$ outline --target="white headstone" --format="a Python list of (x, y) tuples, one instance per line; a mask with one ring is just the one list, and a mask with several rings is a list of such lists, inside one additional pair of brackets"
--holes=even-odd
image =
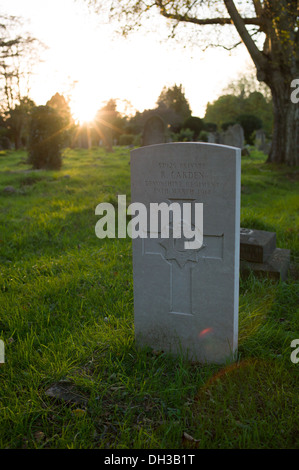
[(184, 249), (184, 239), (175, 239), (171, 237), (167, 239), (155, 238), (133, 238), (134, 318), (136, 344), (177, 354), (182, 353), (190, 359), (202, 362), (222, 363), (234, 357), (237, 350), (238, 328), (239, 264), (240, 228), (240, 171), (241, 153), (240, 149), (219, 145), (200, 143), (170, 143), (140, 148), (131, 152), (131, 178), (132, 202), (144, 203), (150, 213), (150, 203), (190, 203), (193, 207), (196, 202), (203, 203), (203, 246), (199, 249)]

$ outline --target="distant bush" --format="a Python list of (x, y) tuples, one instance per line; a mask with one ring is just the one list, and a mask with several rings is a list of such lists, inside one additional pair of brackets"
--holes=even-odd
[(202, 130), (199, 135), (198, 140), (201, 142), (208, 142), (208, 132), (204, 130)]
[(29, 154), (28, 161), (32, 164), (34, 169), (60, 169), (62, 164), (61, 151), (64, 139), (64, 134), (63, 129), (64, 125), (63, 120), (56, 110), (48, 106), (37, 106), (32, 112), (29, 133), (29, 141), (28, 146)]
[(136, 147), (140, 147), (142, 144), (142, 134), (138, 134), (134, 136), (133, 146), (134, 145)]
[(204, 130), (207, 132), (217, 132), (218, 127), (216, 123), (208, 122), (204, 122), (204, 127), (203, 131)]
[(6, 150), (11, 148), (11, 144), (8, 135), (8, 129), (4, 127), (0, 127), (0, 149)]
[(181, 129), (179, 133), (173, 133), (171, 137), (174, 142), (192, 142), (193, 140), (194, 135), (194, 131), (193, 131), (189, 129)]
[(184, 122), (182, 126), (182, 129), (191, 129), (189, 130), (193, 131), (193, 137), (195, 141), (198, 137), (200, 133), (204, 128), (204, 123), (202, 119), (198, 117), (193, 116), (189, 116)]
[(244, 136), (246, 141), (249, 145), (253, 145), (254, 143), (253, 136), (253, 132), (263, 127), (263, 121), (258, 117), (254, 115), (250, 114), (243, 114), (238, 116), (237, 115), (236, 121), (243, 127), (244, 131)]
[(121, 134), (119, 138), (119, 145), (132, 145), (136, 136), (131, 134)]

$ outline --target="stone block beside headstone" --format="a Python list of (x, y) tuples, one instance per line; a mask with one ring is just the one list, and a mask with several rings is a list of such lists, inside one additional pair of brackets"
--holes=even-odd
[(240, 230), (240, 259), (253, 262), (262, 263), (266, 261), (276, 248), (276, 234), (272, 232), (242, 228)]
[(240, 270), (242, 274), (246, 276), (251, 272), (255, 275), (261, 277), (267, 277), (274, 280), (280, 280), (284, 281), (287, 279), (290, 262), (290, 250), (286, 249), (276, 248), (276, 234), (272, 232), (257, 230), (241, 228), (240, 233)]
[(278, 281), (286, 281), (288, 277), (288, 273), (290, 266), (290, 250), (284, 249), (276, 248), (272, 254), (268, 258), (267, 262), (262, 263), (258, 263), (250, 262), (242, 260), (240, 264), (241, 273), (247, 275), (251, 272), (256, 276), (261, 277), (266, 277), (273, 280)]
[[(193, 211), (196, 202), (203, 204), (203, 245), (198, 249), (185, 249), (185, 238), (173, 238), (171, 228), (169, 238), (161, 238), (161, 226), (157, 234), (157, 238), (133, 238), (134, 321), (135, 325), (135, 338), (138, 346), (149, 346), (156, 350), (168, 351), (174, 354), (182, 354), (195, 361), (213, 363), (223, 363), (233, 358), (237, 350), (238, 334), (238, 306), (240, 227), (240, 170), (241, 150), (229, 147), (204, 143), (170, 143), (136, 149), (131, 152), (131, 196), (132, 202), (144, 203), (149, 215), (151, 203), (166, 204), (178, 203), (183, 210), (183, 204), (190, 203)], [(194, 212), (192, 222), (194, 226)]]

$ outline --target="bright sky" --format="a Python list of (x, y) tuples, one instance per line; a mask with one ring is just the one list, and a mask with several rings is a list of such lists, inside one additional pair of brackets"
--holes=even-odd
[[(167, 37), (165, 29), (162, 37), (155, 33), (145, 33), (140, 31), (125, 39), (115, 34), (115, 25), (103, 24), (96, 14), (89, 13), (83, 2), (72, 0), (1, 0), (0, 13), (21, 16), (28, 21), (27, 30), (49, 47), (43, 54), (43, 62), (36, 67), (31, 88), (31, 98), (39, 105), (44, 104), (57, 92), (70, 95), (72, 111), (79, 117), (88, 119), (110, 98), (129, 101), (135, 109), (140, 111), (153, 108), (163, 87), (182, 84), (194, 116), (204, 117), (207, 102), (215, 100), (229, 81), (237, 78), (246, 68), (251, 61), (245, 47), (240, 46), (230, 54), (222, 48), (208, 49), (203, 53), (200, 48), (180, 45), (170, 40), (162, 40)], [(123, 112), (121, 100), (117, 108)]]

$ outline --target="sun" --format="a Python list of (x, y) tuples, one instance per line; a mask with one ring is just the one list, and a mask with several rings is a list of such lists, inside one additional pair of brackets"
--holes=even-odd
[(94, 119), (96, 115), (97, 111), (97, 107), (95, 107), (94, 103), (89, 103), (85, 100), (81, 102), (82, 101), (77, 101), (71, 102), (71, 111), (75, 121), (79, 122), (81, 125), (85, 123), (92, 122)]
[(70, 106), (73, 117), (75, 121), (82, 125), (82, 124), (86, 123), (91, 122), (95, 119), (96, 114), (100, 106), (99, 105), (98, 101), (94, 99), (94, 95), (90, 92), (88, 93), (86, 89), (85, 91), (81, 93), (77, 91), (74, 93), (70, 101)]

